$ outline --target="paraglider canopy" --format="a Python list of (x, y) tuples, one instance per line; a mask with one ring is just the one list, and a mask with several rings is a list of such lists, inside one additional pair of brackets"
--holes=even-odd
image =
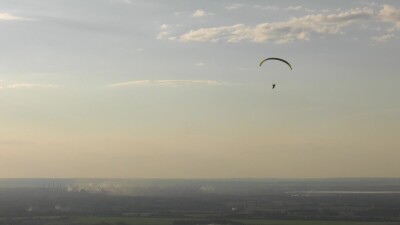
[(270, 57), (272, 58), (267, 58), (261, 61), (259, 65), (260, 66), (262, 66), (263, 63), (269, 60), (277, 60), (283, 62), (287, 64), (292, 71), (292, 67), (291, 65), (288, 61), (284, 60), (285, 59)]

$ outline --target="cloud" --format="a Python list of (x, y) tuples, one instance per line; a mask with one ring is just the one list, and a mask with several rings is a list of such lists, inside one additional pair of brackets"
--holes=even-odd
[[(190, 42), (226, 42), (230, 43), (247, 42), (263, 43), (270, 42), (280, 44), (288, 43), (296, 41), (308, 41), (317, 36), (333, 35), (345, 33), (346, 29), (357, 24), (361, 27), (368, 28), (371, 21), (376, 23), (383, 22), (390, 23), (394, 25), (390, 32), (400, 29), (400, 9), (389, 5), (383, 5), (381, 9), (375, 10), (371, 7), (355, 8), (347, 10), (335, 10), (337, 12), (321, 11), (317, 14), (311, 14), (300, 17), (296, 17), (283, 22), (260, 23), (253, 26), (241, 23), (223, 26), (207, 27), (201, 27), (196, 29), (188, 30), (177, 29), (177, 26), (166, 25), (162, 27), (160, 32), (156, 38), (160, 39), (173, 41)], [(300, 10), (312, 12), (313, 10), (299, 5), (282, 8), (275, 6), (271, 6), (253, 5), (253, 7), (260, 9), (279, 10)], [(384, 42), (394, 37), (393, 35), (376, 35), (370, 39), (377, 41)], [(231, 10), (247, 6), (242, 4), (232, 4), (224, 8)], [(206, 12), (198, 10), (194, 13), (199, 16), (203, 16)], [(382, 27), (374, 28), (375, 32)]]
[(162, 30), (158, 33), (157, 38), (158, 39), (163, 39), (168, 37), (169, 35), (168, 30), (170, 29), (171, 25), (167, 24), (163, 24), (160, 26), (160, 30)]
[(361, 1), (360, 3), (364, 5), (366, 5), (370, 7), (375, 7), (379, 6), (379, 4), (375, 2), (365, 1)]
[(243, 41), (257, 42), (261, 43), (265, 42), (284, 43), (292, 42), (298, 40), (305, 41), (310, 40), (311, 36), (315, 34), (337, 34), (342, 33), (344, 28), (356, 23), (363, 22), (374, 18), (374, 13), (372, 9), (368, 8), (356, 8), (350, 10), (334, 14), (326, 14), (306, 15), (308, 16), (294, 18), (284, 22), (264, 23), (254, 26), (250, 26), (242, 24), (238, 24), (227, 26), (201, 28), (187, 32), (177, 36), (176, 39), (183, 42), (214, 42), (223, 41), (235, 43)]
[(171, 33), (177, 28), (181, 26), (180, 24), (162, 24), (160, 27), (160, 32), (158, 33), (156, 38), (160, 40), (164, 39), (171, 40), (171, 41), (176, 39), (176, 37), (171, 36)]
[(173, 15), (175, 16), (179, 16), (185, 13), (183, 12), (174, 12)]
[(379, 36), (375, 36), (371, 38), (373, 40), (379, 42), (386, 42), (391, 39), (395, 37), (395, 35), (391, 34), (387, 34), (385, 35)]
[(160, 27), (160, 29), (165, 30), (169, 29), (170, 27), (171, 29), (171, 25), (167, 24), (162, 24)]
[(3, 89), (37, 89), (35, 88), (44, 89), (54, 89), (59, 87), (58, 85), (50, 84), (42, 84), (24, 83), (4, 84), (2, 83), (4, 82), (0, 82), (0, 90)]
[(218, 41), (222, 39), (229, 39), (234, 36), (235, 31), (236, 32), (242, 32), (245, 28), (245, 26), (241, 24), (236, 24), (238, 25), (230, 26), (215, 27), (209, 28), (201, 28), (196, 30), (192, 30), (189, 32), (181, 35), (179, 38), (180, 41), (189, 42), (203, 42), (210, 41), (214, 42)]
[(194, 65), (199, 66), (205, 66), (205, 63), (201, 62), (198, 62)]
[[(288, 11), (300, 11), (313, 12), (314, 10), (301, 6), (291, 6), (284, 8), (274, 5), (260, 5), (256, 4), (258, 5), (252, 5), (252, 8), (260, 10), (271, 11), (285, 10)], [(237, 4), (237, 3), (225, 7), (225, 9), (230, 10), (234, 10), (246, 7), (246, 5), (242, 4)]]
[(386, 22), (393, 23), (395, 28), (398, 29), (400, 29), (400, 9), (398, 9), (392, 6), (388, 5), (384, 5), (382, 9), (379, 12), (379, 17), (382, 21)]
[(200, 28), (195, 30), (191, 30), (185, 33), (176, 35), (172, 35), (172, 29), (168, 26), (162, 26), (161, 31), (156, 38), (160, 39), (175, 40), (185, 42), (213, 42), (224, 41), (234, 43), (245, 41), (261, 43), (266, 42), (283, 43), (287, 43), (295, 41), (309, 41), (313, 35), (339, 34), (344, 32), (344, 28), (348, 27), (354, 24), (368, 21), (374, 19), (376, 16), (371, 8), (355, 8), (347, 11), (331, 14), (317, 14), (294, 18), (284, 22), (262, 23), (254, 26), (250, 26), (243, 24), (238, 24), (227, 26), (212, 27)]
[(280, 10), (282, 9), (278, 6), (274, 5), (266, 5), (268, 6), (260, 5), (253, 5), (253, 8), (264, 10), (271, 11), (275, 11)]
[(0, 21), (3, 20), (9, 21), (10, 20), (25, 20), (24, 18), (20, 17), (7, 13), (0, 13)]
[(203, 17), (209, 15), (211, 15), (211, 13), (207, 13), (204, 11), (200, 9), (196, 10), (192, 15), (194, 17)]
[(274, 5), (258, 5), (260, 4), (252, 5), (247, 5), (238, 3), (234, 3), (234, 4), (229, 5), (225, 7), (225, 9), (230, 10), (236, 10), (247, 7), (250, 7), (254, 9), (263, 10), (268, 10), (272, 11), (281, 10), (283, 9), (278, 6)]
[(290, 6), (285, 9), (285, 10), (294, 11), (304, 11), (309, 12), (313, 12), (315, 11), (309, 8), (306, 8), (302, 6), (298, 5), (300, 6)]
[(222, 84), (221, 82), (213, 80), (137, 80), (133, 81), (129, 81), (127, 82), (115, 83), (108, 86), (112, 88), (117, 88), (135, 86), (146, 86), (150, 85), (169, 86), (174, 86), (195, 85), (218, 85)]
[(202, 10), (197, 10), (191, 15), (194, 17), (202, 17), (206, 15), (206, 13)]
[(225, 7), (225, 9), (230, 10), (234, 10), (239, 9), (244, 7), (244, 4), (234, 3), (236, 4), (232, 4), (230, 5)]

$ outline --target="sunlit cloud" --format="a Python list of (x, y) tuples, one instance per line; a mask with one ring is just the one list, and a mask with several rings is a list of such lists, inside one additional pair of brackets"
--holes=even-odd
[(7, 21), (14, 20), (25, 20), (25, 18), (20, 17), (7, 13), (1, 13), (0, 11), (0, 21), (3, 20)]
[(234, 43), (245, 41), (260, 43), (270, 42), (282, 44), (297, 41), (309, 41), (313, 35), (339, 34), (343, 33), (345, 28), (357, 23), (361, 23), (375, 18), (374, 11), (370, 8), (356, 8), (350, 10), (332, 14), (315, 14), (291, 19), (283, 22), (263, 23), (253, 26), (242, 24), (238, 24), (226, 26), (198, 28), (179, 35), (171, 35), (162, 31), (159, 35), (159, 39), (169, 39), (178, 40), (184, 42), (213, 42), (224, 41)]
[(223, 83), (218, 81), (212, 80), (136, 80), (134, 81), (130, 81), (126, 82), (116, 83), (109, 85), (109, 87), (114, 88), (118, 88), (134, 86), (147, 86), (151, 85), (166, 86), (174, 86), (195, 85), (219, 85)]
[(399, 29), (400, 29), (400, 9), (389, 5), (384, 5), (382, 9), (381, 9), (379, 13), (379, 17), (382, 21), (392, 23), (394, 24), (394, 28)]
[(203, 10), (199, 9), (195, 11), (192, 15), (194, 17), (203, 17), (208, 15), (212, 15), (211, 13), (207, 13)]

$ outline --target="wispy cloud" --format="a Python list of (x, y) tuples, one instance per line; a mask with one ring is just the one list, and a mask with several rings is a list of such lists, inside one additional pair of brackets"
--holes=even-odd
[(282, 10), (282, 8), (278, 6), (274, 5), (262, 5), (258, 4), (254, 5), (248, 5), (239, 3), (235, 3), (230, 5), (225, 6), (226, 11), (227, 10), (231, 10), (231, 11), (240, 9), (245, 8), (251, 8), (259, 10), (271, 11)]
[[(299, 5), (296, 6), (280, 7), (276, 5), (263, 5), (257, 4), (255, 5), (249, 6), (247, 7), (251, 7), (255, 9), (267, 11), (279, 11), (277, 10), (286, 11), (297, 11), (314, 12), (315, 10)], [(233, 4), (225, 7), (225, 9), (230, 10), (234, 10), (246, 7), (246, 5), (242, 4)]]
[(299, 5), (297, 6), (290, 6), (286, 8), (285, 9), (285, 10), (294, 11), (303, 11), (310, 12), (314, 12), (314, 10), (309, 8), (307, 8)]
[(310, 39), (313, 34), (337, 34), (343, 32), (344, 28), (356, 23), (367, 21), (374, 18), (374, 13), (372, 9), (368, 8), (357, 8), (334, 14), (323, 14), (309, 15), (292, 19), (284, 22), (266, 23), (259, 24), (254, 27), (242, 24), (238, 24), (226, 26), (202, 28), (190, 31), (177, 36), (174, 39), (185, 42), (210, 42), (225, 41), (234, 43), (243, 41), (260, 42), (288, 43), (297, 40), (305, 41)]
[(387, 35), (375, 36), (371, 38), (371, 39), (378, 42), (387, 42), (389, 40), (394, 38), (396, 36), (393, 34), (385, 34)]
[(50, 84), (42, 84), (26, 83), (22, 83), (4, 84), (5, 83), (0, 81), (0, 90), (3, 89), (40, 89), (54, 89), (59, 87), (58, 85)]
[(225, 7), (225, 9), (230, 10), (234, 10), (239, 9), (245, 6), (244, 4), (236, 3), (229, 5)]
[(171, 40), (171, 41), (176, 39), (177, 38), (171, 35), (174, 30), (181, 26), (178, 24), (162, 24), (160, 27), (160, 32), (158, 33), (156, 38), (160, 40), (164, 39)]
[(253, 5), (253, 8), (263, 10), (270, 11), (274, 11), (281, 10), (281, 7), (274, 5)]
[(371, 7), (377, 7), (380, 5), (378, 3), (369, 1), (361, 1), (360, 4), (365, 5)]
[(194, 65), (198, 66), (202, 67), (200, 66), (205, 66), (205, 63), (201, 62), (198, 62)]
[(116, 83), (109, 85), (109, 87), (114, 88), (118, 88), (134, 86), (146, 86), (150, 85), (169, 86), (174, 86), (195, 85), (219, 85), (223, 83), (218, 81), (212, 80), (136, 80), (134, 81), (130, 81), (126, 82)]
[(0, 21), (3, 20), (7, 21), (14, 20), (27, 20), (24, 18), (20, 17), (7, 13), (1, 13), (0, 11)]

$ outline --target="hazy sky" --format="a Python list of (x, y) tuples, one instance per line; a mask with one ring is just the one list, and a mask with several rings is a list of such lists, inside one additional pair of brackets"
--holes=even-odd
[[(326, 0), (312, 1), (240, 1), (214, 0), (198, 1), (176, 0), (162, 1), (132, 0), (0, 0), (0, 177), (145, 177), (156, 178), (287, 177), (400, 177), (400, 73), (400, 4), (399, 0), (371, 1)], [(260, 60), (267, 57), (283, 57), (292, 63), (293, 71), (281, 62), (268, 62), (259, 67)], [(277, 89), (271, 90), (271, 83), (276, 83)]]

